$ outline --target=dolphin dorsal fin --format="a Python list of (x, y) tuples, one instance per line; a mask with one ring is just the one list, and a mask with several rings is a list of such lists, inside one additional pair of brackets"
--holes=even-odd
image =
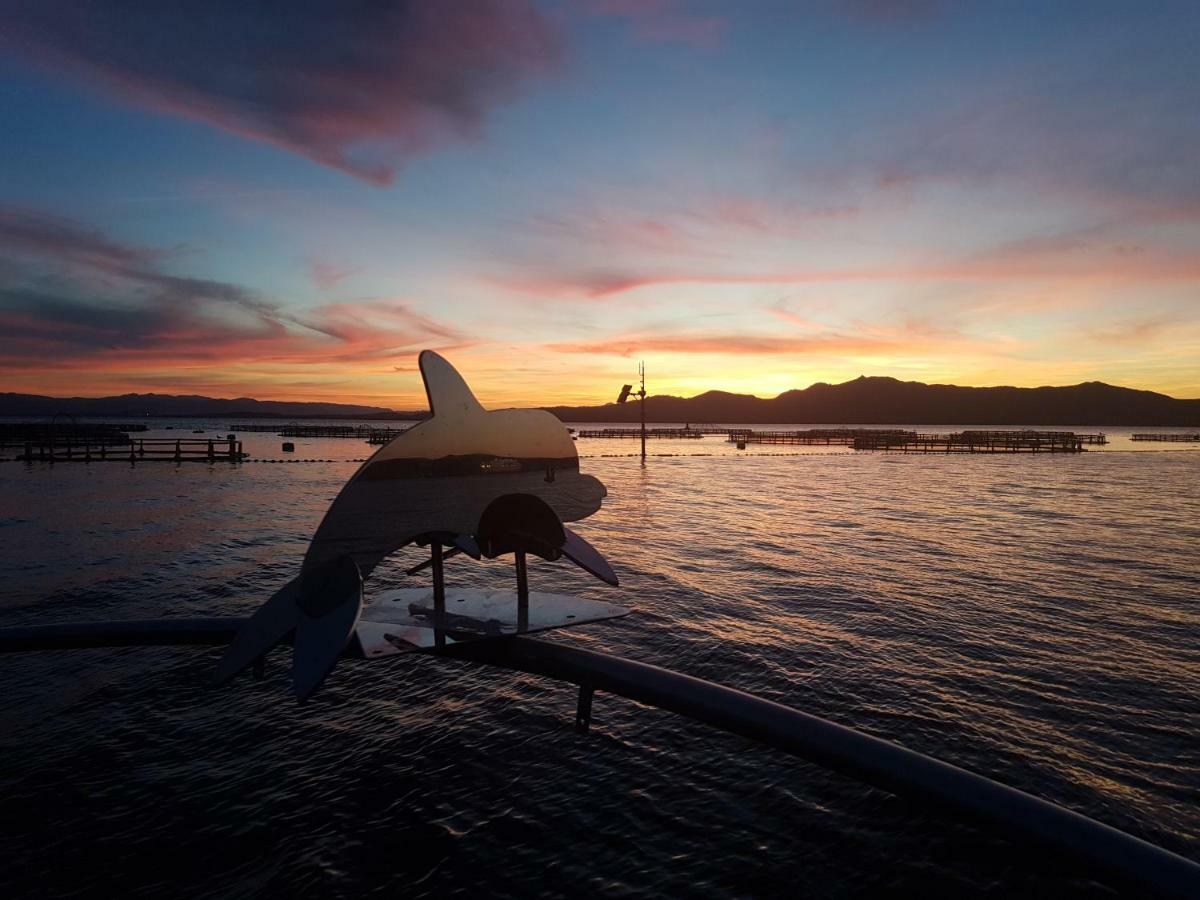
[(463, 378), (450, 363), (434, 351), (425, 350), (420, 353), (419, 364), (425, 386), (431, 413), (435, 416), (446, 416), (453, 417), (463, 413), (485, 412)]

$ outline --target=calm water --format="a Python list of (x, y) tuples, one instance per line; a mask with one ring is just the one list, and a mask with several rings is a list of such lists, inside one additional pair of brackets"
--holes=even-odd
[[(752, 896), (1110, 896), (1109, 889), (984, 832), (777, 753), (612, 696), (597, 695), (591, 734), (573, 733), (574, 690), (558, 683), (423, 658), (341, 666), (306, 709), (288, 700), (285, 653), (272, 657), (265, 681), (242, 678), (224, 692), (205, 687), (216, 651), (127, 649), (0, 658), (0, 855), (4, 893), (363, 896)], [(858, 455), (837, 449), (763, 448), (739, 454), (720, 440), (653, 443), (650, 464), (602, 455), (635, 452), (635, 442), (579, 441), (585, 467), (610, 487), (603, 511), (578, 526), (619, 568), (620, 591), (589, 582), (577, 570), (534, 561), (533, 587), (576, 591), (637, 606), (634, 617), (554, 636), (714, 679), (883, 736), (1074, 808), (1196, 859), (1200, 848), (1200, 452), (1133, 452), (1124, 430), (1107, 450), (1075, 456)], [(293, 573), (319, 517), (366, 449), (359, 441), (298, 441), (297, 456), (331, 463), (0, 465), (0, 620), (7, 624), (87, 618), (247, 613)], [(456, 584), (509, 578), (505, 565), (453, 561), (447, 571)], [(382, 568), (368, 586), (400, 586), (415, 549)], [(276, 435), (244, 435), (254, 458), (281, 458)]]

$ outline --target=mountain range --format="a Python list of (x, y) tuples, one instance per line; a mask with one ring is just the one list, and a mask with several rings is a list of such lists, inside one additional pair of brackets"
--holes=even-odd
[[(690, 398), (661, 395), (646, 398), (647, 422), (770, 424), (774, 423), (982, 425), (1125, 425), (1200, 426), (1200, 399), (1182, 400), (1158, 393), (1093, 382), (1061, 387), (965, 387), (907, 382), (887, 377), (862, 377), (840, 384), (817, 383), (805, 389), (787, 391), (772, 399), (713, 390)], [(93, 398), (55, 398), (36, 395), (0, 393), (0, 417), (44, 417), (58, 414), (115, 418), (146, 417), (421, 419), (429, 414), (423, 411), (397, 411), (377, 406), (146, 394)], [(566, 422), (638, 422), (638, 402), (595, 406), (545, 407)]]
[(264, 401), (249, 398), (219, 399), (195, 395), (139, 394), (88, 398), (57, 398), (33, 394), (0, 393), (0, 417), (43, 417), (61, 414), (74, 416), (122, 418), (163, 417), (282, 418), (343, 418), (370, 419), (425, 418), (426, 412), (400, 413), (384, 407), (317, 402)]
[[(770, 399), (713, 390), (690, 398), (655, 396), (646, 398), (646, 421), (695, 423), (712, 422), (759, 424), (773, 423), (983, 425), (1200, 425), (1200, 399), (1180, 400), (1158, 393), (1093, 382), (1057, 387), (964, 387), (901, 381), (891, 377), (863, 377), (840, 384), (817, 383), (805, 389), (788, 391)], [(551, 411), (567, 422), (635, 422), (640, 417), (636, 402), (587, 407), (550, 407)]]

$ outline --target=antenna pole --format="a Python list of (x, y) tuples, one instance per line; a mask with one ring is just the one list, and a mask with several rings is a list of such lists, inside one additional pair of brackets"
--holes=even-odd
[(516, 550), (515, 555), (515, 562), (517, 582), (518, 622), (518, 632), (525, 632), (528, 628), (529, 602), (529, 594), (527, 572), (527, 559), (525, 550)]
[(646, 458), (646, 433), (645, 400), (646, 394), (644, 361), (639, 363), (639, 373), (641, 382), (640, 386), (639, 397), (641, 424), (640, 440), (641, 442), (641, 461), (644, 466)]
[(443, 545), (437, 540), (432, 540), (431, 545), (431, 558), (435, 620), (435, 646), (440, 648), (445, 646), (445, 633), (441, 627), (445, 619), (446, 605), (443, 561), (444, 563)]

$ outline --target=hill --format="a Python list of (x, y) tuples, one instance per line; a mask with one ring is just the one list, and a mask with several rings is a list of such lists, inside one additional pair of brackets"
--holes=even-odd
[[(1089, 425), (1200, 426), (1200, 400), (1179, 400), (1162, 394), (1093, 382), (1061, 387), (965, 387), (907, 382), (887, 377), (862, 377), (838, 385), (819, 383), (805, 389), (788, 391), (772, 399), (712, 390), (694, 397), (652, 396), (645, 400), (649, 422), (732, 423), (766, 424), (779, 423), (981, 425)], [(425, 411), (397, 411), (375, 406), (312, 402), (262, 401), (247, 398), (221, 399), (190, 395), (133, 394), (99, 398), (56, 398), (37, 395), (0, 393), (0, 416), (36, 418), (60, 414), (127, 419), (148, 416), (246, 418), (340, 418), (410, 420), (427, 417)], [(621, 405), (546, 407), (565, 422), (637, 422), (639, 405), (634, 401)]]
[(383, 407), (316, 402), (262, 401), (249, 398), (221, 399), (192, 395), (138, 394), (93, 398), (56, 398), (48, 396), (0, 392), (0, 416), (19, 417), (45, 417), (60, 414), (91, 417), (138, 418), (147, 416), (180, 417), (264, 418), (371, 418), (404, 419), (423, 418), (427, 413), (397, 412)]
[[(646, 401), (648, 422), (809, 423), (991, 425), (1137, 425), (1196, 426), (1200, 421), (1200, 400), (1178, 400), (1162, 394), (1091, 382), (1071, 386), (1027, 388), (1007, 387), (965, 387), (907, 382), (887, 377), (862, 377), (838, 385), (819, 383), (805, 389), (788, 391), (772, 399), (714, 391), (690, 398), (651, 395)], [(550, 407), (551, 411), (567, 422), (636, 422), (639, 415), (636, 402), (589, 407)]]

